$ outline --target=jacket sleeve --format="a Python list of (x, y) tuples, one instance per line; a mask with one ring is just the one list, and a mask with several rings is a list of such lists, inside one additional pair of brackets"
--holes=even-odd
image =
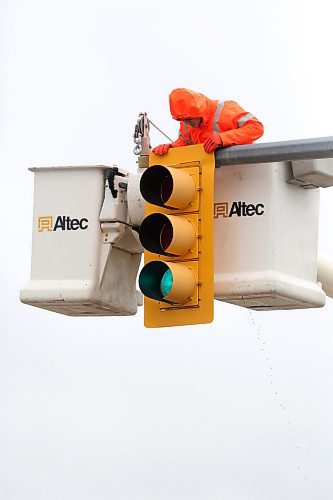
[(250, 113), (248, 113), (236, 103), (232, 101), (230, 108), (231, 113), (229, 114), (228, 119), (230, 130), (228, 130), (219, 134), (222, 140), (224, 146), (238, 145), (245, 144), (250, 144), (262, 136), (264, 132), (264, 127), (260, 121)]
[(171, 143), (172, 147), (180, 147), (187, 146), (193, 144), (188, 129), (185, 129), (184, 124), (181, 120), (180, 125), (180, 127), (177, 140)]
[(174, 148), (179, 147), (188, 146), (189, 144), (179, 137), (178, 138), (177, 140), (172, 142), (171, 145)]

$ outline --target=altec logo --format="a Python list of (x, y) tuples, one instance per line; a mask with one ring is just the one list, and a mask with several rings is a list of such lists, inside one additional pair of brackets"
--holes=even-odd
[(238, 217), (248, 216), (252, 216), (256, 215), (260, 216), (264, 214), (264, 208), (265, 210), (264, 204), (260, 203), (256, 204), (248, 204), (243, 201), (235, 201), (231, 203), (231, 206), (229, 210), (229, 202), (220, 202), (214, 204), (214, 218), (218, 218), (220, 216), (225, 217), (223, 218), (229, 217), (233, 217), (234, 215)]
[(49, 231), (55, 231), (60, 230), (64, 231), (77, 230), (86, 230), (88, 227), (88, 219), (86, 218), (78, 219), (74, 218), (72, 219), (68, 216), (57, 216), (54, 225), (52, 216), (42, 216), (38, 218), (38, 232)]

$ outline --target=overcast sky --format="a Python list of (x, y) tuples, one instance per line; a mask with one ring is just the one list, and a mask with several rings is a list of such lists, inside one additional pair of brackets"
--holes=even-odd
[[(27, 170), (30, 166), (116, 164), (134, 172), (136, 168), (132, 139), (133, 130), (139, 111), (148, 111), (149, 117), (174, 138), (178, 128), (169, 115), (168, 94), (174, 87), (189, 87), (213, 98), (234, 99), (264, 122), (266, 132), (261, 142), (332, 135), (332, 9), (330, 0), (275, 2), (269, 0), (188, 2), (80, 0), (2, 0), (0, 4), (0, 113), (1, 207), (0, 462), (0, 496), (5, 500), (222, 500), (331, 500), (333, 496), (333, 301), (329, 298), (325, 309), (259, 313), (216, 301), (214, 324), (161, 330), (144, 330), (142, 308), (136, 316), (128, 318), (69, 318), (20, 304), (19, 289), (28, 281), (30, 271), (33, 175)], [(320, 224), (320, 248), (333, 256), (333, 187), (322, 192)], [(164, 141), (155, 132), (151, 133), (154, 145)]]

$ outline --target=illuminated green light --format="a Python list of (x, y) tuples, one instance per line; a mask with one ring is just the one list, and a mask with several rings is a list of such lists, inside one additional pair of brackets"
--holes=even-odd
[(161, 292), (163, 297), (166, 297), (170, 292), (172, 288), (173, 284), (173, 277), (172, 272), (169, 268), (164, 274), (161, 281)]
[(167, 264), (161, 261), (151, 261), (144, 266), (139, 275), (139, 285), (140, 289), (145, 296), (158, 301), (169, 302), (163, 298), (170, 293), (173, 283), (173, 278), (172, 273)]
[(173, 286), (173, 275), (171, 270), (166, 263), (159, 261), (151, 261), (144, 266), (139, 275), (139, 288), (145, 296), (158, 301), (171, 304), (175, 303), (167, 299), (165, 299), (171, 291)]

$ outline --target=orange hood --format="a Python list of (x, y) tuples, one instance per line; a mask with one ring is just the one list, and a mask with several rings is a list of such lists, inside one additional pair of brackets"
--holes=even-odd
[(173, 118), (176, 120), (187, 118), (197, 118), (202, 117), (205, 121), (208, 117), (211, 108), (212, 102), (211, 100), (202, 94), (185, 88), (177, 88), (172, 91), (169, 96), (170, 110)]

